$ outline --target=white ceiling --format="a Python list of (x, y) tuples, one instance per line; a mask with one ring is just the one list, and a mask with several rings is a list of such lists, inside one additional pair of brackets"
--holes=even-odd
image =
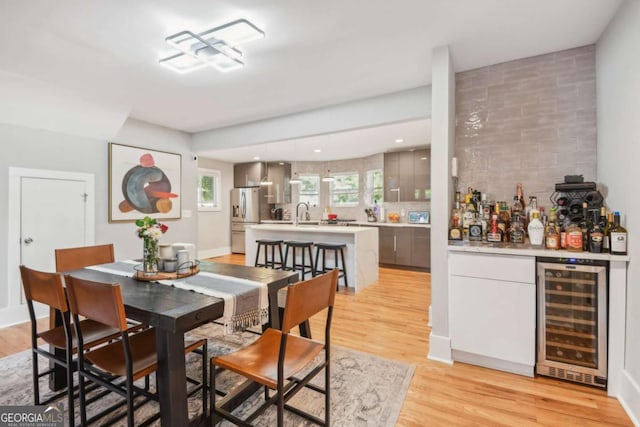
[[(0, 72), (42, 82), (61, 91), (105, 105), (127, 106), (133, 118), (192, 133), (235, 124), (302, 111), (425, 85), (431, 82), (431, 49), (440, 45), (450, 45), (456, 72), (501, 62), (589, 44), (596, 42), (622, 0), (324, 0), (234, 1), (230, 0), (30, 0), (26, 1), (0, 0)], [(198, 32), (238, 18), (246, 18), (266, 32), (266, 38), (243, 45), (246, 67), (238, 72), (222, 73), (208, 67), (182, 76), (159, 66), (157, 60), (174, 52), (164, 41), (165, 36), (187, 29)]]

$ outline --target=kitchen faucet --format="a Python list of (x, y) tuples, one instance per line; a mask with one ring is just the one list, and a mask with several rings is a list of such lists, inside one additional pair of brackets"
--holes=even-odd
[(295, 225), (297, 225), (299, 220), (299, 209), (301, 205), (305, 206), (306, 208), (306, 216), (308, 220), (309, 218), (309, 205), (305, 202), (299, 202), (296, 207)]

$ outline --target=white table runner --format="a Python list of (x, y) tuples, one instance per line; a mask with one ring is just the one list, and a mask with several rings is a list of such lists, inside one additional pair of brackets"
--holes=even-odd
[[(195, 275), (178, 279), (161, 280), (153, 283), (158, 283), (196, 292), (224, 299), (224, 312), (221, 320), (224, 324), (226, 333), (241, 331), (247, 328), (267, 323), (269, 319), (269, 311), (268, 290), (266, 285), (260, 282), (202, 271)], [(133, 267), (140, 262), (129, 260), (87, 267), (94, 270), (127, 277), (133, 277), (134, 273)]]

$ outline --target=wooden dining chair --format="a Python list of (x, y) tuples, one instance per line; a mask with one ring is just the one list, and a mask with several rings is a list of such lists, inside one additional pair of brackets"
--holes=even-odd
[(114, 262), (115, 261), (113, 244), (98, 245), (59, 249), (55, 249), (56, 272), (67, 272), (89, 266)]
[[(211, 359), (211, 372), (210, 381), (212, 417), (213, 422), (217, 421), (213, 415), (229, 420), (238, 425), (249, 426), (251, 422), (273, 404), (277, 405), (277, 425), (281, 427), (284, 423), (284, 408), (325, 427), (330, 425), (330, 330), (338, 276), (338, 270), (333, 271), (289, 286), (282, 326), (282, 330), (268, 329), (253, 343), (235, 352)], [(237, 390), (232, 390), (216, 403), (215, 387), (217, 368), (227, 369), (264, 386), (265, 402), (251, 414), (243, 420), (224, 409), (227, 403), (235, 398)], [(288, 404), (289, 399), (305, 387), (325, 395), (325, 413), (324, 420)], [(312, 316), (326, 309), (327, 313), (324, 343), (289, 334), (290, 330)], [(324, 388), (309, 383), (309, 381), (324, 370), (325, 374)], [(323, 361), (313, 366), (313, 362), (323, 349), (325, 351)], [(296, 377), (303, 368), (314, 366), (309, 372), (301, 378)], [(275, 390), (275, 394), (270, 397), (270, 390)]]
[[(88, 380), (122, 396), (126, 399), (128, 427), (141, 424), (134, 422), (134, 410), (152, 399), (157, 401), (157, 394), (151, 392), (149, 388), (148, 375), (157, 371), (156, 336), (152, 327), (133, 334), (127, 332), (127, 323), (120, 285), (90, 281), (67, 275), (65, 277), (70, 311), (75, 324), (81, 316), (117, 329), (120, 333), (120, 340), (103, 346), (78, 353), (78, 366), (81, 422), (83, 426), (102, 418), (110, 413), (113, 407), (101, 411), (88, 420), (86, 399), (85, 380)], [(196, 384), (187, 394), (192, 395), (202, 390), (202, 400), (203, 414), (207, 413), (207, 339), (185, 341), (185, 353), (198, 351), (202, 356), (201, 378), (197, 380), (188, 377), (188, 381)], [(79, 349), (85, 350), (84, 336), (82, 331), (76, 327)], [(146, 378), (144, 388), (133, 383), (142, 378)], [(158, 412), (147, 419), (144, 423), (150, 422), (160, 417)], [(133, 403), (136, 396), (143, 396), (142, 402)], [(170, 411), (171, 407), (160, 409)]]
[[(34, 404), (39, 405), (46, 404), (66, 394), (68, 399), (69, 426), (74, 426), (74, 406), (73, 373), (75, 369), (73, 355), (76, 351), (78, 342), (74, 331), (71, 327), (68, 306), (60, 274), (37, 271), (21, 265), (20, 271), (31, 324), (32, 361)], [(67, 389), (52, 396), (45, 400), (40, 400), (39, 378), (51, 373), (53, 368), (39, 372), (38, 354), (44, 357), (55, 365), (62, 367), (66, 372)], [(101, 344), (117, 337), (119, 332), (116, 328), (98, 323), (90, 319), (86, 319), (78, 322), (78, 326), (83, 332), (85, 348), (89, 348)], [(44, 304), (61, 313), (62, 325), (43, 331), (39, 331), (34, 309), (34, 302)], [(64, 350), (60, 354), (38, 346), (38, 339), (42, 339), (46, 343), (54, 350)]]

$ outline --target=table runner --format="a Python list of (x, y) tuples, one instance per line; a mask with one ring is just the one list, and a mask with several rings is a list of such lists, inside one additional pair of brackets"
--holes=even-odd
[[(269, 319), (269, 311), (268, 290), (266, 285), (260, 282), (202, 271), (195, 275), (184, 278), (177, 279), (161, 280), (154, 282), (200, 293), (224, 299), (224, 312), (221, 320), (227, 333), (238, 332), (250, 327), (257, 326), (267, 323)], [(136, 261), (120, 261), (116, 262), (87, 267), (94, 270), (133, 278), (134, 272), (133, 266), (140, 263)]]

